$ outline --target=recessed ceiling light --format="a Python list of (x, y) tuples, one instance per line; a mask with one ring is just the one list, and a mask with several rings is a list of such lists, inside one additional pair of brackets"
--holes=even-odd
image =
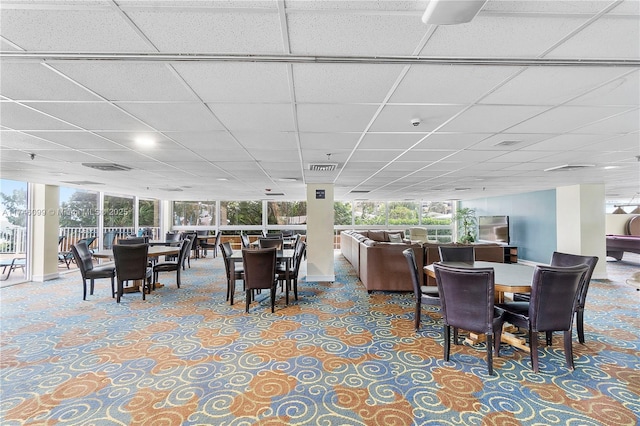
[(149, 137), (139, 137), (135, 139), (135, 141), (136, 145), (142, 148), (149, 148), (154, 147), (156, 143), (155, 140)]
[(602, 168), (605, 170), (607, 170), (620, 168), (620, 166), (606, 166)]
[(228, 178), (218, 178), (215, 180), (220, 181), (228, 181)]
[(280, 178), (276, 180), (280, 182), (297, 182), (297, 179), (295, 178)]

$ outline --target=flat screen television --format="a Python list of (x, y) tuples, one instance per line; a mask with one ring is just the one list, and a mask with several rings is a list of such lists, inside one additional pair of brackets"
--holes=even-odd
[(478, 240), (505, 244), (509, 244), (510, 240), (509, 233), (509, 217), (502, 215), (503, 216), (498, 215), (494, 216), (478, 216), (479, 236)]

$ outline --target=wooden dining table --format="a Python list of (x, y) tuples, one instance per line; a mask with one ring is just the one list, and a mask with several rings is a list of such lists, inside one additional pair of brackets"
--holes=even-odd
[[(290, 282), (292, 274), (292, 261), (296, 251), (292, 249), (284, 249), (282, 250), (277, 250), (276, 252), (277, 262), (285, 262), (285, 297), (287, 306), (289, 302), (289, 294)], [(235, 275), (235, 262), (243, 262), (242, 251), (234, 251), (229, 258), (229, 269), (231, 280)], [(235, 285), (231, 285), (230, 304), (233, 304), (234, 299)]]
[[(505, 299), (505, 293), (530, 293), (534, 269), (533, 267), (518, 263), (503, 263), (480, 261), (473, 262), (439, 262), (447, 266), (466, 268), (494, 268), (494, 281), (495, 303), (503, 303)], [(502, 341), (527, 352), (531, 350), (524, 339), (516, 336), (512, 333), (513, 329), (511, 325), (503, 327)], [(481, 342), (485, 335), (470, 333), (468, 340), (471, 344)], [(429, 276), (435, 278), (435, 273), (433, 263), (424, 267), (424, 272)]]

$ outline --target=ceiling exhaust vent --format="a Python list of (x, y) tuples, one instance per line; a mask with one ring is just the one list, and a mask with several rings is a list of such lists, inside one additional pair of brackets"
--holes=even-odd
[(60, 183), (65, 183), (70, 184), (83, 186), (98, 185), (105, 185), (102, 183), (90, 181), (63, 181)]
[(175, 188), (159, 188), (162, 190), (168, 192), (181, 192), (184, 190), (181, 188), (177, 187)]
[(318, 171), (325, 172), (332, 171), (336, 170), (336, 169), (338, 165), (337, 163), (312, 163), (310, 164), (309, 165), (309, 170), (314, 171)]
[(545, 172), (554, 171), (573, 171), (582, 169), (586, 168), (595, 167), (595, 165), (591, 164), (572, 164), (574, 165), (564, 164), (566, 165), (557, 166), (545, 169), (544, 170)]
[(285, 194), (281, 192), (265, 192), (265, 196), (284, 196)]
[(369, 190), (354, 190), (350, 191), (350, 193), (357, 194), (363, 194), (368, 193), (371, 191)]
[(127, 171), (132, 169), (126, 166), (121, 165), (114, 163), (82, 163), (83, 166), (103, 171)]

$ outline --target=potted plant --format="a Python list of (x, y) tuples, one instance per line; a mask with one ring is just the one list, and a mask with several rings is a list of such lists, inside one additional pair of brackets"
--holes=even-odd
[(461, 243), (470, 243), (475, 242), (476, 238), (476, 231), (477, 219), (475, 213), (475, 209), (464, 207), (456, 211), (455, 219), (458, 224), (458, 229), (461, 230), (460, 236), (458, 240)]

